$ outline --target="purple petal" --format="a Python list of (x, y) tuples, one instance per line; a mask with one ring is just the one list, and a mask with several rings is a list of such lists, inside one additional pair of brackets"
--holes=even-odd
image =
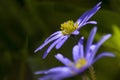
[(78, 25), (79, 23), (79, 28), (77, 29), (79, 29), (86, 24), (89, 19), (99, 10), (101, 6), (100, 7), (101, 2), (100, 1), (97, 5), (90, 10), (85, 12), (77, 21)]
[(90, 52), (93, 52), (96, 47), (95, 43), (94, 45), (93, 43), (90, 47)]
[[(39, 79), (42, 80), (51, 80), (49, 79), (56, 80), (60, 80), (65, 78), (70, 77), (73, 75), (70, 68), (66, 67), (57, 67), (47, 70), (45, 71), (47, 72), (42, 73), (44, 74), (45, 73), (46, 75)], [(40, 72), (42, 71), (37, 71)]]
[(61, 31), (58, 31), (54, 33), (49, 36), (44, 42), (48, 41), (48, 40), (57, 35), (61, 33)]
[(97, 47), (95, 48), (99, 48), (105, 41), (111, 37), (111, 34), (106, 34), (108, 35), (103, 36), (99, 42), (97, 43)]
[(80, 59), (79, 50), (79, 46), (77, 45), (76, 44), (73, 48), (73, 53), (72, 51), (73, 55), (73, 58), (74, 62), (75, 62)]
[(76, 31), (72, 32), (73, 35), (78, 35), (80, 32), (78, 30), (74, 30)]
[(40, 50), (49, 43), (57, 39), (58, 37), (59, 39), (62, 35), (63, 34), (58, 34), (60, 35), (57, 35), (48, 40), (38, 47), (34, 52), (35, 53)]
[(72, 66), (73, 64), (74, 63), (67, 58), (63, 57), (63, 55), (62, 54), (58, 54), (54, 56), (56, 57), (55, 58), (59, 60), (61, 62), (66, 66)]
[(60, 37), (60, 38), (53, 42), (48, 48), (43, 55), (43, 59), (46, 58), (46, 57), (53, 47), (55, 47), (56, 44), (60, 42), (61, 42), (61, 40), (65, 37)]
[(60, 72), (62, 73), (49, 74), (45, 76), (44, 76), (38, 80), (62, 80), (69, 77), (73, 76), (74, 75), (70, 73), (72, 72)]
[(92, 44), (90, 47), (90, 49), (86, 56), (86, 58), (88, 61), (92, 58), (90, 57), (94, 54), (92, 54), (95, 49), (96, 45)]
[(95, 21), (88, 21), (90, 22), (86, 22), (86, 24), (97, 24), (97, 22)]
[(106, 34), (108, 35), (103, 36), (99, 42), (97, 43), (95, 48), (93, 52), (92, 53), (91, 60), (93, 60), (96, 54), (96, 53), (101, 45), (108, 39), (111, 37), (111, 34)]
[(37, 71), (33, 74), (37, 75), (40, 74), (44, 74), (48, 73), (47, 70), (43, 70), (41, 71)]
[(80, 37), (82, 38), (80, 39), (78, 44), (79, 48), (79, 50), (80, 58), (84, 58), (85, 54), (84, 56), (84, 46), (83, 45), (84, 41), (84, 37)]
[(100, 4), (101, 6), (101, 2), (99, 2), (96, 6), (92, 8), (92, 11), (91, 9), (86, 17), (88, 18), (84, 21), (87, 22), (97, 11), (101, 8)]
[(85, 19), (81, 19), (83, 20), (79, 23), (78, 29), (79, 29), (87, 23), (85, 22), (88, 18), (87, 14), (84, 18)]
[(77, 22), (79, 26), (81, 23), (83, 19), (84, 21), (84, 17), (85, 19), (87, 15), (88, 15), (89, 11), (87, 11), (84, 13), (83, 14), (76, 22)]
[(86, 50), (85, 54), (86, 52), (86, 57), (88, 53), (89, 53), (90, 47), (91, 46), (95, 35), (97, 30), (97, 27), (94, 27), (91, 31), (87, 41)]
[(56, 45), (56, 49), (62, 48), (60, 47), (65, 43), (68, 38), (68, 36), (66, 36)]
[(79, 60), (79, 59), (84, 57), (84, 52), (83, 45), (84, 37), (81, 37), (81, 38), (78, 43), (78, 45), (75, 45), (73, 48), (73, 58), (75, 62)]
[(66, 78), (73, 77), (71, 76), (76, 75), (71, 73), (73, 72), (68, 71), (70, 72), (64, 72), (56, 74), (53, 78), (53, 80), (62, 80)]
[(101, 58), (104, 57), (114, 57), (116, 56), (112, 53), (108, 52), (104, 52), (100, 54), (94, 59), (94, 63), (95, 62)]
[(96, 46), (94, 50), (93, 57), (97, 51), (102, 44), (108, 39), (111, 37), (111, 34), (106, 34), (108, 35), (103, 36), (100, 41), (96, 44)]
[(54, 67), (56, 68), (52, 68), (48, 70), (38, 71), (33, 74), (47, 74), (54, 73), (58, 73), (66, 71), (69, 71), (69, 68), (67, 67)]

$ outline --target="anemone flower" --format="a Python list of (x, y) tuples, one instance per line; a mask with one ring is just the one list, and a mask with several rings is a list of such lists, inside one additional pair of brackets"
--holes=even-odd
[(73, 47), (73, 61), (72, 61), (65, 57), (61, 54), (59, 54), (55, 55), (56, 60), (57, 59), (65, 65), (65, 66), (56, 67), (48, 70), (40, 71), (35, 72), (35, 74), (44, 74), (46, 75), (38, 79), (41, 80), (62, 80), (62, 79), (74, 76), (83, 72), (91, 66), (93, 66), (91, 65), (99, 59), (106, 56), (108, 57), (112, 57), (116, 56), (114, 54), (109, 52), (105, 52), (101, 53), (96, 56), (96, 53), (100, 47), (105, 41), (111, 37), (111, 34), (108, 34), (102, 37), (99, 42), (98, 42), (94, 44), (92, 44), (94, 37), (96, 33), (97, 29), (95, 26), (91, 31), (91, 32), (88, 39), (86, 47), (85, 46), (85, 51), (84, 48), (85, 45), (83, 44), (84, 40), (84, 37), (80, 37), (82, 38), (78, 41), (78, 44)]
[(101, 2), (99, 2), (95, 7), (88, 11), (83, 14), (75, 23), (71, 20), (68, 21), (61, 24), (61, 28), (60, 29), (62, 30), (58, 31), (57, 31), (51, 35), (45, 40), (43, 44), (38, 47), (34, 52), (35, 53), (40, 50), (48, 44), (51, 43), (51, 44), (48, 48), (43, 55), (43, 58), (47, 58), (46, 57), (53, 47), (55, 47), (57, 49), (61, 48), (61, 47), (71, 35), (78, 35), (79, 33), (79, 31), (78, 30), (82, 27), (87, 24), (97, 24), (97, 22), (95, 21), (87, 21), (100, 9), (101, 5), (100, 7)]

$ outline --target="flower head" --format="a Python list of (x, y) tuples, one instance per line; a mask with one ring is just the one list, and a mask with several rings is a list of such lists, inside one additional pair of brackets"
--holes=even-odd
[(74, 23), (72, 20), (68, 20), (70, 21), (65, 22), (62, 24), (61, 25), (61, 31), (63, 35), (68, 35), (75, 31), (78, 27), (78, 23)]
[(35, 72), (35, 74), (44, 74), (46, 75), (39, 79), (42, 80), (50, 80), (48, 79), (57, 80), (62, 80), (62, 79), (70, 77), (78, 74), (81, 73), (91, 66), (91, 65), (99, 59), (105, 56), (112, 57), (116, 56), (115, 55), (109, 52), (105, 52), (101, 53), (96, 56), (96, 53), (99, 48), (105, 41), (111, 37), (111, 34), (108, 34), (104, 36), (100, 39), (100, 41), (95, 44), (92, 44), (94, 37), (96, 33), (97, 29), (95, 26), (91, 31), (91, 32), (88, 39), (87, 44), (85, 48), (85, 49), (84, 51), (84, 46), (85, 46), (83, 42), (84, 42), (84, 37), (81, 37), (81, 38), (78, 43), (78, 44), (73, 47), (73, 61), (72, 61), (65, 57), (61, 54), (59, 54), (55, 55), (56, 60), (57, 59), (65, 65), (65, 66), (60, 67), (56, 67), (48, 70)]
[(47, 38), (42, 45), (41, 45), (34, 51), (35, 53), (40, 50), (44, 47), (51, 42), (54, 42), (52, 43), (51, 44), (45, 52), (43, 56), (43, 58), (45, 58), (54, 46), (55, 48), (56, 46), (56, 49), (62, 48), (61, 47), (66, 41), (70, 36), (71, 34), (74, 35), (78, 35), (79, 33), (79, 31), (78, 30), (83, 26), (87, 24), (97, 24), (97, 22), (95, 21), (89, 21), (90, 18), (99, 10), (101, 6), (100, 7), (101, 2), (99, 3), (94, 7), (90, 10), (84, 13), (75, 23), (71, 20), (68, 21), (61, 24), (61, 29), (60, 27), (61, 30), (54, 33)]

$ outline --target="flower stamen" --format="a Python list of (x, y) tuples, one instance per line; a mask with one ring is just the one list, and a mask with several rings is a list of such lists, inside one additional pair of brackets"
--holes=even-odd
[(79, 59), (76, 63), (75, 66), (78, 70), (79, 69), (87, 64), (87, 62), (85, 58), (81, 58), (83, 59)]
[(63, 35), (68, 35), (75, 31), (78, 27), (78, 23), (73, 24), (75, 23), (71, 20), (70, 20), (66, 22), (65, 21), (62, 25), (61, 23), (61, 28), (60, 28), (62, 32)]

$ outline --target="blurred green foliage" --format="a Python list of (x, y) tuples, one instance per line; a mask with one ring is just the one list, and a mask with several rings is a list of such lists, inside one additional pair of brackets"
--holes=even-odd
[[(63, 53), (64, 55), (72, 59), (72, 48), (77, 42), (73, 43), (74, 39), (70, 38), (61, 49), (57, 50), (53, 49), (45, 60), (42, 60), (42, 55), (45, 50), (47, 47), (40, 51), (35, 55), (33, 52), (48, 36), (59, 29), (61, 23), (70, 19), (76, 20), (83, 12), (89, 9), (90, 9), (100, 1), (98, 0), (1, 0), (0, 3), (0, 60), (0, 80), (36, 80), (39, 75), (37, 76), (34, 75), (34, 72), (38, 70), (48, 69), (53, 67), (62, 65), (61, 63), (54, 58), (54, 54), (58, 53), (59, 52)], [(114, 58), (103, 58), (93, 65), (95, 69), (96, 73), (97, 80), (119, 80), (120, 70), (120, 17), (120, 0), (103, 0), (102, 7), (99, 11), (92, 19), (98, 21), (98, 31), (96, 36), (95, 41), (98, 41), (102, 35), (109, 33), (111, 33), (113, 36), (100, 48), (99, 52), (106, 51), (110, 51), (114, 53), (115, 53), (116, 57)], [(80, 30), (81, 32), (80, 36), (78, 36), (78, 40), (81, 35), (84, 35), (86, 39), (93, 25), (87, 25), (87, 27), (85, 27)], [(72, 78), (66, 79), (69, 80), (77, 80), (82, 79), (80, 75), (77, 76)], [(73, 44), (68, 44), (71, 43)], [(69, 45), (69, 50), (68, 48)]]

